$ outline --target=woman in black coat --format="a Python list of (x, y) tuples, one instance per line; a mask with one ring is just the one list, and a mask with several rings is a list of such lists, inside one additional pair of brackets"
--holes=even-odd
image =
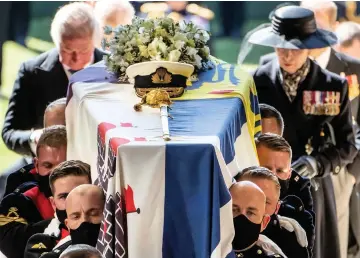
[(254, 78), (260, 103), (265, 103), (273, 106), (280, 111), (284, 119), (284, 137), (291, 145), (293, 152), (293, 167), (300, 175), (310, 177), (316, 189), (313, 189), (316, 230), (314, 257), (329, 257), (336, 258), (340, 257), (338, 225), (333, 184), (331, 175), (343, 173), (345, 167), (352, 162), (357, 152), (355, 145), (347, 84), (346, 80), (321, 68), (308, 58), (309, 49), (328, 47), (336, 43), (336, 36), (330, 32), (317, 29), (313, 12), (305, 8), (294, 6), (290, 6), (277, 9), (272, 19), (272, 26), (255, 32), (250, 38), (249, 42), (260, 45), (274, 47), (278, 58), (255, 70)]

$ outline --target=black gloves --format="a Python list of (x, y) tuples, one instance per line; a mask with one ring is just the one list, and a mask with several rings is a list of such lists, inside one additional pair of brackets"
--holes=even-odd
[(292, 168), (299, 174), (304, 177), (306, 177), (310, 179), (323, 174), (323, 167), (321, 163), (316, 160), (313, 156), (302, 156), (294, 162), (292, 164)]

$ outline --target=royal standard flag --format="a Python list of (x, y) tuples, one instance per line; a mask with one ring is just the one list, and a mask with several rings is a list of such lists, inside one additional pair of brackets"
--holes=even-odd
[(232, 256), (231, 245), (233, 233), (231, 198), (228, 189), (232, 182), (232, 177), (241, 169), (258, 164), (254, 140), (254, 135), (260, 131), (260, 118), (255, 86), (251, 76), (236, 66), (217, 61), (215, 68), (200, 74), (197, 82), (189, 83), (186, 93), (181, 98), (175, 99), (170, 114), (175, 118), (169, 120), (170, 134), (173, 139), (169, 142), (162, 141), (162, 131), (159, 110), (144, 107), (142, 112), (135, 112), (133, 106), (140, 101), (135, 95), (133, 85), (117, 83), (117, 79), (107, 72), (102, 62), (76, 73), (71, 79), (66, 112), (68, 135), (68, 159), (79, 159), (91, 164), (93, 179), (106, 190), (107, 200), (97, 248), (107, 257), (220, 257), (228, 257)]

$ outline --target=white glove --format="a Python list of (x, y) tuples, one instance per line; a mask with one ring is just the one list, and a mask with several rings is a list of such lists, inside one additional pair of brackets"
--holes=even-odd
[(306, 247), (308, 246), (308, 242), (305, 230), (303, 229), (299, 223), (295, 220), (294, 219), (278, 215), (277, 215), (279, 220), (280, 226), (280, 227), (284, 228), (288, 231), (291, 232), (295, 232), (296, 237), (298, 242), (301, 247)]
[(256, 245), (260, 247), (264, 250), (267, 255), (271, 255), (278, 254), (285, 258), (287, 258), (287, 257), (282, 251), (280, 247), (270, 239), (267, 236), (260, 234), (257, 242)]

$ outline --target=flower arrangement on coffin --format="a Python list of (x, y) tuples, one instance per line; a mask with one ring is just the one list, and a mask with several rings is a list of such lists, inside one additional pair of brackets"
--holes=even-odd
[(110, 54), (104, 57), (107, 68), (118, 75), (121, 82), (130, 81), (134, 83), (135, 92), (137, 96), (142, 98), (140, 103), (134, 105), (135, 111), (140, 112), (143, 104), (155, 108), (160, 108), (160, 115), (162, 123), (163, 133), (163, 139), (167, 141), (170, 140), (170, 135), (168, 121), (169, 113), (168, 113), (171, 103), (170, 97), (178, 97), (182, 95), (187, 85), (186, 81), (189, 79), (196, 80), (196, 76), (199, 72), (213, 67), (213, 63), (210, 57), (210, 51), (207, 45), (210, 37), (208, 32), (199, 28), (192, 23), (176, 22), (170, 18), (144, 19), (136, 17), (132, 20), (132, 25), (119, 26), (114, 29), (106, 26), (104, 31), (106, 35), (113, 35), (110, 40), (104, 39), (102, 43), (104, 49), (108, 49)]
[(194, 75), (191, 79), (196, 79), (196, 74), (202, 71), (213, 67), (213, 63), (210, 58), (210, 50), (207, 44), (210, 38), (210, 33), (198, 27), (191, 22), (189, 23), (183, 22), (177, 23), (169, 17), (153, 19), (146, 19), (135, 17), (130, 25), (119, 26), (114, 29), (108, 26), (104, 28), (105, 35), (114, 35), (108, 40), (104, 39), (102, 43), (102, 47), (109, 50), (110, 55), (105, 56), (105, 64), (110, 71), (119, 74), (119, 81), (127, 81), (126, 69), (133, 64), (151, 61), (169, 61), (190, 64), (195, 67)]

